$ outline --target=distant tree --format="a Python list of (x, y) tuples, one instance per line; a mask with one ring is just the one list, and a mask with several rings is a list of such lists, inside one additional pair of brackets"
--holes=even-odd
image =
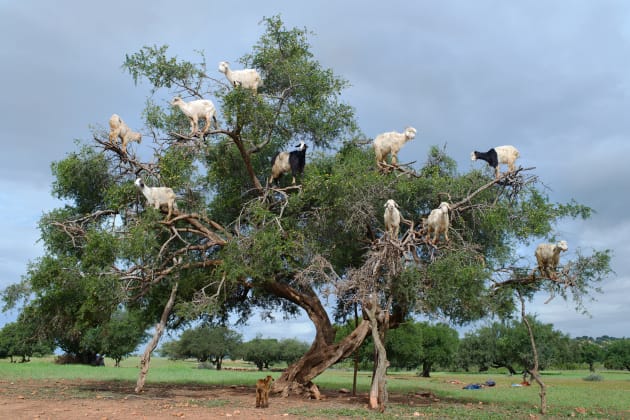
[(586, 363), (589, 367), (589, 371), (594, 372), (595, 370), (595, 363), (603, 361), (605, 355), (605, 351), (603, 347), (599, 344), (595, 342), (591, 339), (582, 339), (584, 338), (574, 340), (576, 347), (576, 361), (580, 363)]
[(97, 352), (114, 359), (115, 367), (119, 367), (121, 360), (131, 354), (148, 336), (146, 332), (139, 334), (145, 326), (139, 314), (121, 309), (113, 313), (109, 321), (90, 329), (82, 341), (92, 349), (101, 349)]
[(444, 324), (437, 324), (433, 325), (425, 322), (408, 322), (389, 332), (386, 343), (387, 354), (392, 367), (411, 369), (421, 368), (421, 376), (429, 378), (431, 369), (435, 364), (446, 365), (451, 363), (456, 354), (459, 341), (457, 332), (453, 329)]
[(54, 348), (52, 341), (46, 340), (38, 336), (32, 324), (26, 323), (19, 319), (15, 322), (7, 323), (0, 331), (0, 358), (8, 357), (14, 363), (14, 357), (21, 357), (20, 362), (28, 362), (33, 355), (38, 355), (42, 356), (52, 353)]
[(173, 359), (177, 359), (194, 358), (200, 362), (209, 362), (213, 364), (217, 370), (221, 370), (223, 361), (226, 356), (233, 356), (238, 353), (238, 348), (242, 343), (242, 339), (240, 334), (224, 326), (212, 326), (205, 325), (184, 331), (179, 339), (163, 344), (161, 350), (161, 354)]
[(293, 363), (298, 360), (306, 353), (310, 346), (308, 343), (302, 342), (296, 339), (284, 339), (279, 341), (279, 359), (289, 364)]
[(407, 322), (402, 324), (397, 328), (389, 332), (386, 342), (386, 347), (389, 361), (392, 367), (403, 369), (415, 369), (421, 365), (424, 356), (423, 341), (423, 325), (413, 322)]
[(610, 342), (610, 343), (606, 348), (606, 353), (604, 362), (604, 366), (609, 369), (617, 369), (630, 370), (630, 339), (626, 338), (622, 339), (618, 339)]
[(448, 366), (453, 361), (458, 348), (459, 340), (457, 331), (442, 323), (432, 325), (424, 322), (422, 332), (423, 339), (422, 342), (423, 353), (422, 360), (422, 366), (421, 377), (430, 377), (430, 373), (433, 366), (437, 364), (444, 366)]
[(173, 360), (184, 359), (185, 357), (180, 351), (179, 340), (170, 340), (168, 341), (164, 341), (160, 346), (158, 351), (159, 355), (163, 357), (167, 357), (168, 359)]
[[(477, 365), (481, 371), (491, 367), (496, 368), (505, 367), (512, 374), (516, 374), (518, 370), (532, 369), (533, 357), (529, 337), (527, 331), (521, 322), (513, 320), (504, 322), (496, 322), (466, 334), (460, 346), (460, 354), (457, 360), (466, 360), (464, 366)], [(530, 323), (535, 333), (541, 371), (555, 363), (566, 363), (571, 356), (569, 337), (561, 332), (553, 329), (553, 324), (544, 324), (529, 316)]]
[(279, 343), (277, 339), (265, 339), (260, 336), (258, 336), (250, 341), (243, 343), (238, 353), (243, 360), (254, 363), (260, 371), (266, 368), (268, 369), (272, 364), (281, 360), (281, 352)]

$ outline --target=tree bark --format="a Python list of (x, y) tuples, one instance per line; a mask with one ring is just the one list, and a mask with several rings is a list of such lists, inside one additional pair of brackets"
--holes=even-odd
[[(353, 381), (352, 392), (352, 396), (356, 396), (357, 380), (358, 373), (359, 367), (359, 353), (358, 349), (354, 352)], [(354, 306), (355, 324), (355, 330), (359, 324), (359, 319), (358, 314), (357, 305), (355, 302)]]
[(253, 168), (251, 161), (251, 157), (249, 152), (245, 148), (242, 140), (240, 137), (240, 129), (238, 132), (234, 133), (231, 137), (233, 141), (240, 153), (246, 168), (254, 187), (260, 192), (262, 192), (263, 188)]
[(369, 321), (363, 320), (353, 332), (338, 343), (334, 343), (335, 331), (325, 310), (319, 299), (313, 291), (301, 292), (286, 284), (274, 281), (266, 283), (266, 289), (277, 296), (287, 299), (304, 309), (316, 328), (316, 336), (309, 350), (296, 362), (287, 368), (279, 378), (274, 382), (272, 389), (273, 394), (280, 394), (285, 397), (292, 393), (317, 397), (318, 392), (311, 380), (319, 375), (336, 362), (351, 355), (363, 342), (369, 331)]
[(429, 378), (430, 377), (431, 363), (426, 361), (424, 361), (422, 365), (422, 370), (421, 377)]
[(178, 287), (178, 281), (173, 284), (170, 296), (166, 304), (161, 316), (160, 322), (156, 325), (156, 329), (152, 339), (147, 345), (140, 361), (141, 367), (135, 390), (136, 394), (143, 391), (144, 386), (150, 365), (151, 354), (156, 348), (165, 329), (168, 318), (174, 305), (176, 295)]
[(539, 365), (538, 353), (532, 328), (526, 316), (524, 298), (517, 289), (518, 296), (521, 302), (521, 311), (522, 319), (527, 329), (533, 354), (534, 361), (534, 365), (530, 372), (531, 377), (537, 382), (540, 388), (540, 413), (544, 415), (547, 409), (546, 394), (546, 386), (542, 379), (542, 378), (538, 371)]
[(366, 305), (364, 310), (368, 319), (376, 353), (376, 360), (369, 397), (369, 409), (377, 409), (383, 413), (387, 402), (386, 375), (389, 364), (384, 343), (384, 329), (385, 321), (383, 311), (379, 308), (375, 296), (373, 301)]

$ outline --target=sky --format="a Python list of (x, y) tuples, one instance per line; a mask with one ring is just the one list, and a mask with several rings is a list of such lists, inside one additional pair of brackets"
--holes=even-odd
[[(197, 51), (204, 51), (210, 72), (219, 61), (239, 62), (263, 34), (262, 18), (280, 15), (286, 26), (309, 29), (313, 54), (322, 66), (350, 82), (341, 99), (354, 108), (360, 129), (370, 138), (387, 131), (401, 131), (410, 124), (418, 130), (416, 138), (403, 147), (398, 160), (424, 162), (431, 145), (445, 146), (462, 173), (486, 164), (469, 160), (471, 152), (505, 144), (515, 145), (520, 151), (519, 165), (534, 168), (552, 201), (566, 202), (572, 199), (597, 211), (591, 219), (561, 223), (554, 234), (570, 244), (562, 258), (570, 259), (578, 248), (587, 254), (593, 249), (612, 249), (614, 273), (600, 285), (603, 292), (587, 305), (590, 317), (575, 311), (572, 304), (557, 298), (548, 303), (543, 295), (527, 307), (541, 320), (574, 337), (607, 335), (630, 338), (630, 245), (630, 185), (630, 139), (630, 2), (602, 0), (465, 1), (335, 0), (308, 1), (246, 0), (227, 2), (192, 0), (177, 2), (157, 0), (91, 2), (71, 1), (0, 0), (0, 82), (2, 90), (0, 136), (0, 232), (0, 289), (19, 281), (33, 262), (45, 252), (39, 239), (38, 220), (44, 213), (63, 205), (51, 195), (51, 163), (78, 149), (75, 141), (90, 142), (93, 129), (105, 128), (110, 114), (117, 113), (133, 128), (143, 131), (142, 111), (151, 89), (147, 81), (136, 84), (122, 66), (126, 54), (134, 54), (144, 46), (169, 45), (169, 54), (198, 63)], [(311, 340), (315, 330), (305, 316), (265, 324), (255, 318), (241, 331), (247, 340), (259, 333), (266, 337)], [(15, 312), (0, 313), (0, 326), (15, 319)], [(536, 243), (522, 249), (523, 256), (532, 259)]]

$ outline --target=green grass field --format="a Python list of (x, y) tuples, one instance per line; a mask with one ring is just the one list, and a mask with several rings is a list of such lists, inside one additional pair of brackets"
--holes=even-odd
[[(407, 416), (422, 415), (453, 418), (525, 418), (539, 413), (539, 388), (536, 384), (529, 387), (515, 387), (511, 384), (521, 382), (521, 376), (511, 377), (500, 371), (490, 373), (476, 374), (436, 372), (429, 378), (420, 378), (412, 372), (388, 372), (388, 389), (391, 400), (385, 415), (369, 412), (359, 407), (331, 413), (318, 412), (314, 413), (299, 412), (291, 413), (306, 417), (312, 415), (338, 417), (388, 418), (392, 416)], [(601, 370), (596, 373), (604, 379), (600, 381), (584, 381), (590, 373), (584, 370), (543, 372), (543, 379), (547, 385), (548, 414), (552, 416), (592, 418), (630, 418), (630, 372)], [(111, 360), (106, 360), (107, 367), (97, 367), (77, 365), (55, 365), (49, 357), (22, 364), (12, 364), (5, 360), (0, 360), (0, 376), (1, 380), (54, 379), (135, 382), (139, 371), (137, 366), (138, 358), (124, 360), (120, 368), (114, 368)], [(214, 385), (226, 386), (233, 385), (251, 386), (262, 373), (255, 371), (246, 371), (198, 369), (197, 363), (188, 361), (172, 361), (153, 357), (147, 383)], [(345, 369), (330, 369), (315, 380), (320, 389), (335, 391), (341, 388), (352, 389), (352, 371)], [(429, 405), (414, 405), (413, 394), (432, 392), (438, 400)], [(362, 371), (358, 376), (358, 392), (365, 393), (369, 389), (371, 373)], [(463, 390), (463, 385), (471, 383), (483, 383), (489, 379), (495, 380), (497, 386), (478, 390)], [(227, 362), (226, 367), (234, 366), (233, 362)], [(279, 377), (279, 372), (272, 372), (272, 376)]]

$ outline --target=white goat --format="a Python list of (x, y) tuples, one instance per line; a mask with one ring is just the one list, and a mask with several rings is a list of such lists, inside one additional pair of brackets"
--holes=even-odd
[[(448, 202), (441, 202), (438, 208), (432, 210), (426, 220), (427, 231), (429, 243), (437, 243), (440, 234), (443, 233), (446, 241), (449, 241), (448, 235), (449, 223), (449, 212), (451, 208)], [(433, 232), (433, 239), (430, 237)]]
[(389, 199), (385, 204), (384, 220), (386, 231), (390, 234), (390, 238), (394, 239), (398, 239), (399, 229), (401, 219), (401, 215), (398, 209), (398, 205), (393, 199)]
[(178, 211), (176, 200), (176, 196), (172, 188), (166, 187), (147, 187), (144, 183), (141, 178), (137, 178), (134, 183), (147, 199), (147, 204), (154, 207), (155, 209), (159, 210), (162, 205), (167, 206), (168, 210), (167, 220), (170, 219), (173, 210)]
[(171, 102), (171, 106), (178, 106), (185, 115), (190, 119), (191, 129), (191, 135), (195, 135), (199, 130), (199, 119), (205, 119), (205, 125), (202, 134), (206, 133), (210, 127), (211, 123), (213, 123), (215, 128), (218, 128), (216, 117), (216, 109), (213, 103), (209, 100), (201, 99), (188, 102), (183, 101), (180, 97), (175, 97)]
[(507, 164), (510, 172), (515, 171), (515, 160), (519, 157), (520, 153), (514, 146), (508, 145), (498, 146), (491, 149), (486, 152), (473, 151), (471, 154), (471, 160), (476, 161), (474, 160), (480, 159), (486, 161), (489, 165), (495, 169), (495, 178), (499, 179), (500, 173), (499, 168), (499, 164)]
[(228, 80), (234, 87), (239, 86), (252, 90), (256, 93), (258, 86), (262, 86), (262, 80), (256, 69), (230, 70), (228, 62), (223, 61), (219, 63), (218, 70), (225, 75)]
[(121, 140), (121, 149), (126, 155), (127, 151), (127, 144), (132, 141), (137, 141), (135, 142), (141, 143), (141, 134), (137, 132), (132, 131), (122, 119), (119, 115), (114, 114), (110, 117), (109, 122), (110, 131), (109, 134), (109, 140), (112, 145), (116, 144), (119, 137)]
[(380, 134), (373, 140), (373, 145), (376, 157), (376, 161), (377, 165), (386, 164), (386, 159), (389, 154), (391, 154), (391, 165), (397, 165), (397, 155), (402, 146), (407, 142), (415, 138), (416, 133), (416, 129), (412, 127), (407, 127), (403, 133), (396, 132), (394, 131)]
[(555, 244), (547, 243), (539, 244), (535, 252), (539, 270), (542, 276), (546, 275), (549, 277), (555, 277), (555, 271), (559, 262), (560, 252), (568, 250), (568, 244), (564, 239)]

